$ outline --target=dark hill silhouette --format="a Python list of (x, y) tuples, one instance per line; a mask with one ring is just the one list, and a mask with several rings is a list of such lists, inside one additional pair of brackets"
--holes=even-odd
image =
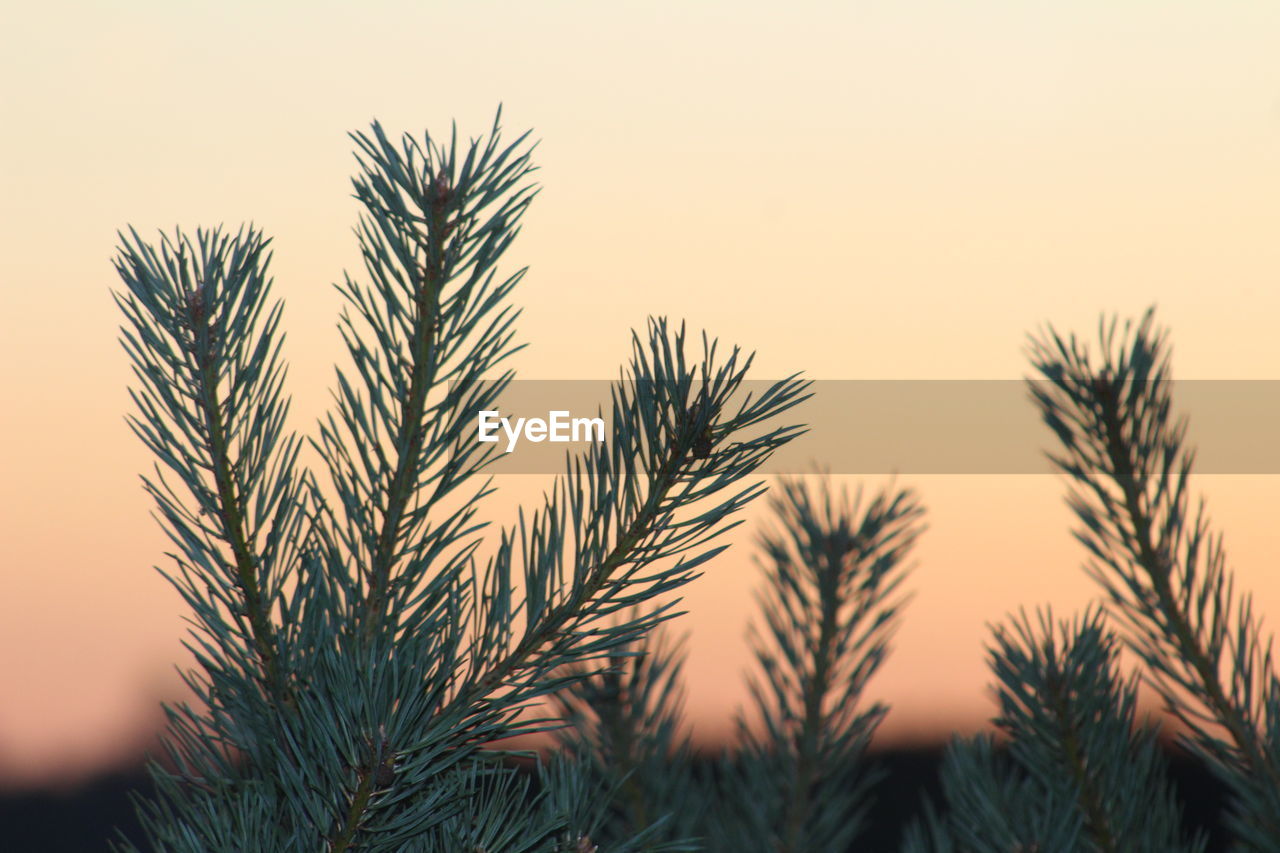
[[(66, 792), (37, 791), (0, 793), (0, 848), (9, 853), (88, 853), (106, 850), (115, 827), (140, 843), (141, 837), (129, 797), (131, 791), (150, 786), (144, 771), (137, 768), (106, 773)], [(869, 831), (860, 840), (859, 853), (897, 850), (903, 826), (919, 811), (923, 795), (938, 796), (938, 773), (942, 752), (940, 745), (872, 752), (870, 757), (888, 772), (878, 789)], [(1226, 839), (1219, 824), (1219, 813), (1225, 796), (1222, 787), (1199, 762), (1171, 753), (1169, 770), (1184, 802), (1184, 814), (1188, 827), (1206, 829), (1210, 834), (1210, 851), (1226, 851)]]

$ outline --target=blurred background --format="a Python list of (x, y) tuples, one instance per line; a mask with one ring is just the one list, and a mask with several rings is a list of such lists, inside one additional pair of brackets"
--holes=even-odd
[[(868, 2), (360, 3), (127, 1), (31, 4), (7, 10), (0, 38), (0, 393), (0, 787), (13, 793), (75, 786), (110, 770), (136, 766), (160, 725), (159, 702), (183, 697), (174, 665), (186, 665), (182, 603), (156, 571), (166, 546), (137, 477), (153, 463), (124, 424), (131, 374), (116, 338), (120, 317), (111, 299), (116, 231), (254, 223), (274, 238), (275, 294), (285, 299), (294, 428), (308, 431), (325, 408), (338, 346), (336, 280), (359, 271), (350, 133), (377, 119), (391, 132), (485, 134), (500, 102), (508, 138), (532, 128), (543, 189), (506, 264), (531, 268), (519, 290), (522, 379), (609, 379), (629, 352), (629, 330), (663, 313), (758, 352), (756, 379), (801, 372), (818, 379), (1017, 379), (1028, 374), (1024, 336), (1046, 323), (1092, 337), (1101, 312), (1135, 316), (1153, 302), (1171, 333), (1178, 378), (1267, 380), (1280, 376), (1277, 338), (1280, 193), (1280, 6), (1242, 2), (1177, 4)], [(883, 749), (928, 744), (981, 727), (993, 711), (984, 656), (989, 624), (1016, 608), (1051, 602), (1063, 616), (1094, 598), (1056, 476), (910, 474), (899, 481), (918, 490), (930, 513), (904, 623), (870, 696), (893, 705), (877, 741)], [(746, 630), (757, 580), (746, 527), (733, 548), (687, 591), (689, 716), (699, 743), (717, 744), (745, 696)], [(1280, 613), (1276, 476), (1199, 476), (1241, 584), (1264, 612)], [(490, 516), (499, 523), (544, 485), (540, 477), (505, 476)], [(884, 475), (847, 476), (879, 486)]]

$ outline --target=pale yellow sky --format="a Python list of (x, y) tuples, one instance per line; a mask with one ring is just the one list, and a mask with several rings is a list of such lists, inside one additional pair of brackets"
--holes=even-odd
[[(337, 349), (335, 280), (357, 267), (348, 133), (378, 118), (390, 131), (483, 133), (500, 101), (509, 133), (534, 129), (542, 190), (508, 262), (532, 268), (517, 294), (526, 349), (515, 363), (524, 378), (609, 377), (627, 353), (629, 329), (662, 312), (757, 351), (760, 379), (802, 370), (816, 378), (1016, 378), (1025, 374), (1023, 335), (1043, 323), (1091, 334), (1100, 311), (1136, 314), (1153, 301), (1171, 331), (1180, 378), (1278, 378), (1280, 223), (1280, 6), (1268, 3), (939, 2), (815, 3), (223, 3), (43, 3), (7, 12), (0, 37), (0, 420), (0, 776), (33, 778), (127, 753), (159, 697), (173, 695), (182, 624), (178, 599), (152, 570), (165, 545), (136, 478), (151, 462), (124, 425), (129, 377), (110, 295), (116, 229), (256, 223), (274, 237), (276, 293), (285, 298), (295, 426), (305, 430), (324, 405)], [(909, 477), (931, 512), (906, 623), (874, 691), (894, 704), (884, 734), (897, 738), (918, 727), (972, 726), (987, 715), (984, 622), (1051, 599), (1063, 615), (1089, 599), (1059, 482), (1049, 477)], [(700, 732), (715, 732), (738, 702), (755, 570), (738, 550), (689, 590), (691, 714)], [(1255, 589), (1263, 611), (1280, 612), (1280, 583), (1274, 581), (1276, 477), (1201, 477), (1245, 587)]]

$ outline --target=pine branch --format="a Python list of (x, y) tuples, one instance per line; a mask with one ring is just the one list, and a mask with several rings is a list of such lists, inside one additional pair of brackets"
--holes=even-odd
[(179, 548), (176, 573), (164, 573), (189, 603), (198, 604), (197, 615), (212, 642), (247, 669), (253, 668), (264, 692), (278, 703), (285, 701), (287, 689), (278, 658), (277, 640), (270, 611), (282, 598), (284, 580), (296, 567), (297, 554), (292, 545), (302, 523), (299, 476), (295, 472), (298, 442), (282, 433), (289, 402), (280, 396), (285, 369), (279, 362), (279, 302), (261, 319), (271, 289), (263, 254), (268, 243), (253, 229), (230, 238), (215, 231), (198, 231), (194, 243), (184, 235), (163, 236), (159, 253), (131, 230), (114, 264), (127, 292), (112, 294), (128, 321), (121, 338), (141, 386), (130, 392), (141, 414), (129, 418), (130, 427), (181, 481), (195, 510), (169, 486), (158, 466), (154, 479), (144, 478), (144, 486), (156, 501), (169, 536)]
[[(473, 140), (463, 155), (455, 134), (445, 149), (428, 136), (420, 143), (406, 135), (398, 149), (375, 122), (372, 135), (355, 134), (362, 174), (352, 183), (365, 210), (357, 232), (370, 284), (361, 286), (350, 278), (338, 288), (356, 314), (343, 313), (341, 329), (357, 375), (353, 378), (338, 370), (337, 411), (322, 424), (317, 446), (329, 469), (346, 521), (338, 530), (340, 562), (363, 567), (360, 575), (347, 582), (347, 594), (367, 638), (375, 634), (391, 612), (405, 616), (410, 602), (433, 606), (440, 591), (463, 568), (475, 532), (474, 505), (488, 490), (481, 486), (452, 516), (433, 518), (440, 503), (489, 461), (492, 449), (465, 438), (475, 411), (492, 407), (513, 374), (508, 370), (485, 382), (486, 377), (519, 348), (512, 342), (516, 311), (505, 301), (525, 273), (524, 269), (498, 280), (496, 266), (518, 233), (520, 220), (537, 191), (524, 181), (532, 171), (526, 133), (505, 147), (500, 144), (500, 112), (487, 141)], [(424, 591), (430, 570), (434, 570), (435, 589)]]
[(752, 681), (751, 690), (763, 732), (755, 734), (744, 715), (738, 721), (743, 744), (740, 760), (723, 768), (727, 784), (721, 799), (742, 804), (711, 833), (725, 849), (753, 849), (767, 843), (770, 850), (845, 850), (860, 830), (869, 806), (869, 787), (876, 775), (863, 772), (865, 746), (888, 709), (878, 704), (863, 710), (860, 702), (865, 686), (887, 655), (889, 642), (905, 599), (894, 595), (906, 574), (904, 563), (922, 529), (923, 509), (909, 490), (883, 489), (863, 507), (861, 488), (854, 497), (834, 492), (825, 477), (815, 489), (798, 479), (784, 479), (771, 503), (778, 529), (764, 531), (760, 538), (768, 585), (759, 598), (767, 638), (752, 633), (763, 681)]
[(1167, 775), (1154, 730), (1135, 731), (1137, 680), (1119, 681), (1117, 640), (1106, 631), (1099, 611), (1090, 611), (1076, 621), (1056, 625), (1047, 609), (1034, 626), (1025, 613), (1009, 627), (994, 627), (995, 645), (988, 651), (1001, 713), (994, 722), (1010, 739), (1007, 759), (999, 760), (986, 739), (954, 743), (944, 761), (943, 777), (948, 809), (944, 818), (931, 808), (908, 834), (907, 850), (1005, 851), (1015, 849), (1050, 851), (1204, 851), (1205, 837), (1183, 840), (1179, 807)]
[(529, 777), (495, 763), (477, 761), (466, 764), (454, 774), (459, 789), (457, 799), (462, 805), (460, 812), (444, 822), (439, 831), (417, 840), (418, 848), (428, 853), (550, 853), (558, 849), (558, 838), (566, 832), (569, 817), (549, 803), (550, 795), (545, 789), (534, 793)]
[(555, 732), (562, 749), (580, 762), (583, 771), (597, 788), (615, 791), (599, 829), (592, 836), (608, 849), (649, 832), (654, 844), (664, 842), (667, 849), (697, 849), (689, 846), (697, 795), (693, 778), (688, 734), (682, 734), (683, 688), (680, 679), (684, 656), (682, 645), (668, 643), (662, 625), (640, 643), (618, 649), (609, 657), (609, 668), (595, 673), (579, 665), (578, 678), (554, 697), (554, 713), (567, 724)]
[(613, 775), (602, 775), (592, 770), (590, 757), (582, 752), (558, 751), (548, 761), (539, 765), (539, 777), (545, 797), (544, 810), (555, 817), (564, 827), (551, 853), (672, 853), (699, 849), (683, 842), (671, 841), (668, 822), (661, 819), (643, 828), (613, 839), (610, 834), (617, 829), (613, 807), (622, 795), (619, 785), (622, 780)]
[[(297, 470), (298, 441), (283, 431), (289, 403), (281, 394), (285, 371), (280, 361), (280, 302), (269, 306), (267, 241), (251, 228), (232, 237), (214, 231), (163, 238), (158, 251), (131, 230), (114, 264), (127, 290), (113, 295), (127, 320), (121, 339), (140, 385), (130, 391), (139, 413), (128, 420), (132, 429), (182, 486), (172, 487), (161, 466), (143, 485), (157, 503), (161, 523), (178, 550), (169, 554), (176, 568), (162, 572), (194, 612), (188, 646), (200, 669), (182, 673), (197, 703), (165, 708), (171, 725), (167, 747), (177, 773), (152, 768), (166, 805), (143, 805), (139, 813), (152, 836), (179, 846), (197, 837), (172, 816), (216, 799), (235, 801), (253, 773), (270, 773), (281, 761), (277, 743), (297, 711), (299, 635), (295, 625), (275, 621), (297, 611), (305, 568), (308, 528), (305, 475)], [(236, 818), (257, 825), (278, 817), (266, 801), (258, 811), (240, 810)], [(226, 828), (204, 827), (208, 844)]]
[[(614, 439), (570, 461), (569, 470), (533, 516), (502, 536), (498, 552), (483, 571), (473, 571), (469, 620), (461, 614), (444, 622), (453, 638), (459, 625), (471, 625), (477, 634), (465, 654), (449, 660), (468, 659), (467, 672), (448, 673), (449, 696), (432, 709), (438, 719), (448, 721), (450, 750), (462, 756), (495, 740), (545, 728), (545, 720), (518, 721), (517, 716), (530, 702), (559, 690), (578, 677), (569, 665), (598, 659), (637, 640), (670, 615), (670, 603), (639, 617), (606, 626), (606, 617), (670, 592), (697, 576), (696, 569), (724, 549), (709, 543), (733, 525), (728, 518), (762, 491), (763, 486), (732, 487), (799, 431), (798, 427), (785, 427), (731, 441), (803, 400), (806, 383), (794, 379), (775, 384), (757, 399), (739, 393), (751, 361), (735, 348), (721, 365), (716, 358), (716, 344), (704, 337), (702, 363), (693, 369), (686, 363), (684, 330), (672, 336), (663, 320), (652, 322), (647, 348), (637, 339), (630, 375), (615, 385), (613, 399)], [(365, 823), (370, 804), (359, 787), (353, 788), (334, 839), (352, 838), (351, 827)], [(513, 605), (512, 567), (522, 558), (524, 601), (518, 611)], [(711, 447), (697, 453), (699, 443), (708, 433), (716, 438)]]
[[(326, 464), (339, 502), (336, 511), (322, 501), (323, 562), (345, 615), (333, 624), (344, 654), (364, 658), (369, 676), (428, 686), (421, 706), (395, 708), (412, 730), (435, 721), (445, 727), (438, 738), (491, 737), (491, 730), (447, 714), (442, 706), (459, 673), (461, 646), (467, 633), (463, 571), (478, 543), (477, 503), (490, 489), (483, 484), (445, 511), (445, 502), (492, 458), (488, 448), (468, 438), (475, 411), (493, 407), (512, 375), (509, 370), (487, 379), (517, 348), (513, 343), (514, 310), (506, 301), (525, 270), (499, 280), (496, 265), (519, 231), (519, 221), (537, 191), (524, 181), (533, 170), (523, 134), (512, 145), (500, 145), (499, 115), (487, 140), (473, 140), (463, 153), (455, 134), (444, 148), (427, 135), (422, 144), (407, 135), (397, 148), (375, 122), (371, 135), (354, 134), (362, 173), (353, 183), (364, 210), (357, 233), (370, 284), (362, 286), (349, 277), (339, 289), (355, 314), (344, 311), (341, 328), (356, 376), (337, 370), (336, 410), (321, 425), (317, 449)], [(368, 771), (353, 779), (329, 840), (332, 850), (346, 850), (378, 804)], [(407, 771), (426, 781), (441, 770), (437, 762), (415, 760), (403, 745), (423, 742), (419, 734), (394, 738)], [(393, 656), (413, 654), (424, 662), (412, 678)]]
[(1120, 682), (1117, 667), (1118, 652), (1115, 637), (1106, 631), (1099, 611), (1088, 611), (1077, 621), (1055, 625), (1047, 608), (1034, 627), (1024, 613), (1010, 628), (995, 627), (995, 646), (990, 651), (991, 668), (997, 677), (1001, 714), (995, 721), (1010, 737), (1012, 755), (1027, 771), (1047, 784), (1060, 779), (1068, 784), (1080, 816), (1084, 841), (1096, 851), (1165, 851), (1203, 848), (1203, 839), (1188, 845), (1181, 840), (1179, 808), (1165, 773), (1154, 730), (1135, 734), (1137, 681)]
[(980, 735), (970, 739), (953, 739), (945, 751), (941, 775), (945, 814), (926, 803), (925, 818), (910, 825), (904, 836), (904, 853), (1073, 853), (1089, 849), (1072, 790), (1061, 781), (1033, 775), (1003, 752), (998, 752), (990, 736)]
[(253, 230), (228, 238), (218, 231), (197, 233), (195, 244), (179, 232), (173, 240), (163, 236), (159, 254), (131, 230), (132, 243), (125, 238), (115, 266), (128, 291), (114, 296), (131, 325), (122, 329), (122, 340), (142, 387), (130, 392), (142, 415), (128, 418), (131, 428), (182, 482), (193, 509), (168, 485), (161, 470), (143, 484), (156, 501), (168, 533), (182, 553), (172, 555), (178, 572), (164, 574), (196, 608), (209, 641), (255, 676), (266, 694), (281, 702), (285, 693), (270, 610), (296, 557), (288, 549), (302, 515), (297, 509), (296, 442), (280, 435), (288, 404), (279, 397), (284, 370), (278, 363), (279, 345), (274, 341), (280, 314), (278, 302), (261, 323), (270, 285), (262, 255), (267, 243)]
[[(734, 525), (729, 518), (765, 490), (762, 484), (734, 488), (779, 447), (802, 432), (799, 427), (783, 427), (739, 441), (730, 441), (805, 400), (807, 383), (791, 378), (773, 385), (757, 399), (740, 392), (752, 359), (734, 348), (722, 364), (716, 358), (717, 344), (704, 336), (702, 362), (694, 368), (686, 362), (684, 329), (672, 335), (664, 319), (651, 321), (646, 344), (637, 337), (629, 373), (614, 385), (612, 409), (613, 437), (608, 446), (597, 445), (570, 462), (565, 476), (545, 498), (542, 508), (503, 534), (498, 554), (474, 578), (475, 623), (482, 628), (472, 651), (472, 672), (458, 694), (458, 702), (481, 706), (480, 720), (507, 717), (534, 699), (557, 691), (574, 678), (564, 667), (577, 661), (598, 659), (633, 643), (669, 615), (673, 602), (636, 617), (605, 626), (604, 618), (672, 591), (701, 574), (695, 570), (724, 549), (711, 543)], [(524, 599), (519, 614), (511, 596), (513, 567), (522, 562)], [(523, 616), (523, 629), (516, 638), (512, 625)]]
[(1101, 327), (1102, 364), (1094, 368), (1087, 348), (1050, 330), (1030, 345), (1033, 364), (1047, 382), (1032, 384), (1032, 395), (1066, 451), (1052, 461), (1075, 481), (1068, 501), (1082, 525), (1076, 534), (1091, 554), (1086, 569), (1107, 593), (1110, 611), (1126, 629), (1125, 641), (1146, 664), (1148, 678), (1173, 713), (1193, 732), (1187, 745), (1216, 766), (1238, 795), (1232, 823), (1244, 842), (1259, 850), (1280, 846), (1280, 690), (1271, 657), (1271, 645), (1247, 595), (1236, 596), (1220, 535), (1212, 534), (1202, 499), (1193, 515), (1188, 512), (1188, 483), (1194, 454), (1184, 448), (1186, 420), (1172, 421), (1168, 350), (1163, 332), (1154, 329), (1151, 309), (1136, 327), (1127, 322), (1118, 338), (1115, 319)]

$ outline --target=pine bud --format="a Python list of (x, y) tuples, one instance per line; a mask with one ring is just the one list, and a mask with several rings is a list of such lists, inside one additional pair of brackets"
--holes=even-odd
[(203, 285), (198, 285), (195, 289), (187, 293), (185, 299), (188, 312), (191, 322), (193, 326), (200, 324), (204, 318), (205, 311), (204, 298), (205, 293)]
[(432, 191), (431, 202), (434, 207), (443, 207), (451, 200), (453, 191), (448, 176), (444, 171), (440, 171), (436, 175), (432, 183)]
[(693, 448), (693, 452), (696, 459), (705, 459), (710, 456), (713, 445), (712, 429), (708, 426), (695, 442)]

